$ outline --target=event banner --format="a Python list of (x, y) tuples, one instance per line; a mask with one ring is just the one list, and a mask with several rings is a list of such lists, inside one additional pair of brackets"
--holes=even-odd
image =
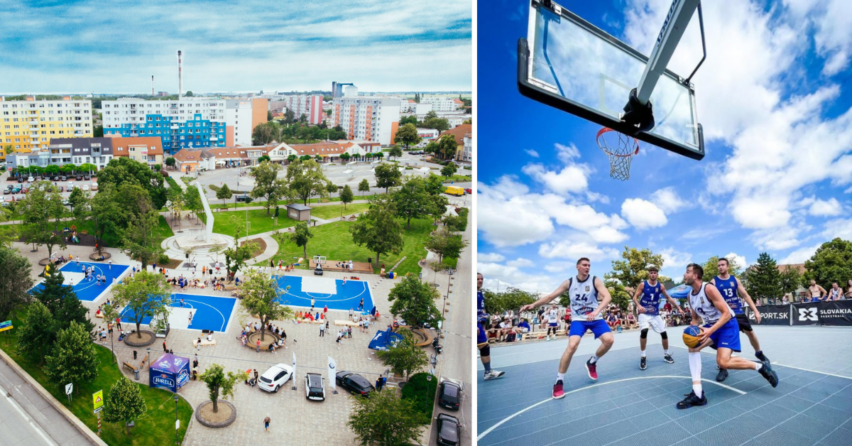
[(820, 302), (812, 302), (810, 303), (798, 303), (792, 305), (793, 316), (792, 317), (792, 325), (820, 325), (819, 307), (826, 303)]
[[(759, 325), (790, 325), (790, 304), (786, 305), (764, 305), (757, 308), (761, 315), (761, 321)], [(749, 319), (752, 324), (757, 324), (753, 313), (748, 309), (748, 315)]]
[(819, 303), (819, 309), (818, 314), (819, 322), (824, 325), (843, 326), (852, 326), (852, 300), (842, 300), (838, 301), (828, 301)]

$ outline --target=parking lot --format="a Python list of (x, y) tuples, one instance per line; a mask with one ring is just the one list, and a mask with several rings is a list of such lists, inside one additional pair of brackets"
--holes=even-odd
[(22, 200), (36, 181), (49, 181), (60, 189), (63, 198), (67, 199), (74, 187), (80, 188), (84, 191), (91, 192), (97, 190), (97, 177), (91, 177), (87, 180), (85, 176), (81, 176), (79, 181), (76, 176), (62, 176), (52, 177), (32, 176), (16, 178), (11, 176), (8, 172), (4, 172), (1, 178), (0, 187), (3, 191), (3, 201), (4, 205), (10, 202)]

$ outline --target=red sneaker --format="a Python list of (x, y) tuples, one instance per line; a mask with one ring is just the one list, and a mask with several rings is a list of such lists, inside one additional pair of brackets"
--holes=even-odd
[(552, 397), (555, 399), (560, 399), (564, 397), (565, 395), (563, 389), (563, 382), (560, 380), (556, 381), (556, 382), (553, 387)]
[(597, 381), (598, 377), (596, 370), (596, 364), (592, 363), (591, 362), (591, 358), (586, 362), (586, 366), (588, 373), (588, 375), (591, 379)]

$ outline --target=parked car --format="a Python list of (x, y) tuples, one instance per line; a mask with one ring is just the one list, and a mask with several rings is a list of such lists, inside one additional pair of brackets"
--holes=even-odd
[(461, 424), (457, 417), (442, 413), (436, 417), (437, 425), (437, 444), (441, 446), (458, 446), (460, 443), (460, 436)]
[(262, 390), (269, 392), (276, 392), (292, 377), (293, 371), (291, 366), (284, 364), (278, 364), (273, 366), (261, 375), (257, 386)]
[(85, 182), (86, 181), (89, 181), (91, 178), (92, 177), (88, 174), (87, 173), (84, 177)]
[(29, 190), (29, 188), (28, 186), (24, 186), (21, 190), (22, 195), (23, 194), (27, 194)]
[(20, 175), (17, 179), (18, 184), (19, 183), (23, 183), (25, 180), (25, 178), (21, 176)]
[(93, 191), (97, 191), (98, 189), (98, 185), (95, 181), (95, 183), (92, 183), (91, 190)]
[(325, 401), (325, 396), (324, 379), (322, 375), (317, 373), (307, 373), (305, 379), (306, 399), (317, 401)]
[(59, 175), (55, 175), (52, 177), (52, 181), (56, 181), (55, 182), (60, 180), (60, 176)]
[(77, 181), (81, 181), (83, 177), (81, 174), (77, 174), (75, 177), (75, 178)]
[(374, 390), (373, 385), (366, 379), (359, 375), (352, 372), (342, 371), (336, 374), (336, 384), (347, 390), (353, 394), (365, 396), (369, 396), (369, 393)]
[(63, 186), (59, 185), (56, 186), (59, 192), (64, 192), (64, 190)]
[(440, 383), (439, 390), (438, 403), (440, 406), (450, 410), (459, 410), (463, 392), (463, 386), (451, 381), (445, 380)]
[(89, 185), (83, 185), (82, 189), (84, 192), (88, 192), (89, 190)]
[(71, 203), (70, 200), (66, 199), (65, 198), (62, 202), (63, 205), (66, 206), (70, 206)]
[(251, 203), (253, 199), (250, 197), (246, 195), (237, 195), (235, 198), (236, 202), (242, 202)]
[(314, 271), (314, 275), (323, 275), (323, 269), (321, 264), (317, 264)]
[(10, 194), (12, 190), (12, 186), (11, 185), (4, 189), (3, 193), (6, 194)]
[(61, 177), (60, 175), (60, 180), (63, 181), (67, 181), (68, 179), (68, 177), (64, 175), (62, 175)]
[(73, 183), (69, 182), (68, 182), (66, 187), (69, 192), (73, 191), (74, 186)]
[(465, 194), (472, 194), (472, 189), (470, 188), (465, 188), (464, 190)]
[(28, 182), (32, 183), (34, 180), (35, 179), (31, 176), (29, 176), (27, 180)]
[(16, 194), (20, 193), (21, 189), (21, 186), (15, 186), (12, 190), (12, 194)]

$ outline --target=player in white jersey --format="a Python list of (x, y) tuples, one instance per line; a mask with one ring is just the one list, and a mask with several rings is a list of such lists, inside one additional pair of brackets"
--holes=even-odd
[(551, 306), (551, 307), (546, 314), (548, 321), (547, 337), (546, 340), (550, 342), (551, 338), (550, 333), (553, 332), (553, 339), (556, 339), (556, 336), (558, 328), (558, 310), (556, 306)]
[[(589, 377), (594, 380), (598, 378), (596, 368), (597, 361), (612, 347), (614, 340), (611, 330), (602, 317), (602, 312), (611, 301), (611, 297), (602, 280), (589, 275), (590, 269), (590, 260), (586, 258), (580, 258), (577, 263), (578, 275), (562, 283), (556, 290), (533, 303), (522, 307), (520, 311), (532, 310), (537, 307), (548, 303), (569, 291), (572, 320), (569, 332), (569, 343), (560, 360), (556, 382), (553, 387), (552, 397), (558, 399), (564, 397), (564, 376), (568, 369), (572, 358), (585, 332), (591, 330), (594, 334), (596, 339), (600, 338), (601, 344), (595, 354), (585, 363)], [(600, 294), (601, 300), (597, 302)]]
[(777, 387), (779, 380), (768, 362), (753, 362), (740, 357), (732, 357), (732, 351), (740, 352), (739, 328), (731, 310), (715, 286), (710, 283), (703, 283), (703, 267), (694, 263), (687, 266), (684, 276), (684, 283), (692, 288), (687, 299), (692, 317), (691, 325), (699, 325), (699, 318), (702, 322), (702, 329), (697, 347), (689, 349), (689, 363), (692, 380), (692, 390), (685, 399), (677, 403), (677, 409), (684, 409), (694, 406), (701, 406), (707, 404), (701, 382), (701, 361), (700, 350), (708, 346), (717, 350), (716, 359), (720, 368), (728, 369), (757, 370), (773, 387)]

